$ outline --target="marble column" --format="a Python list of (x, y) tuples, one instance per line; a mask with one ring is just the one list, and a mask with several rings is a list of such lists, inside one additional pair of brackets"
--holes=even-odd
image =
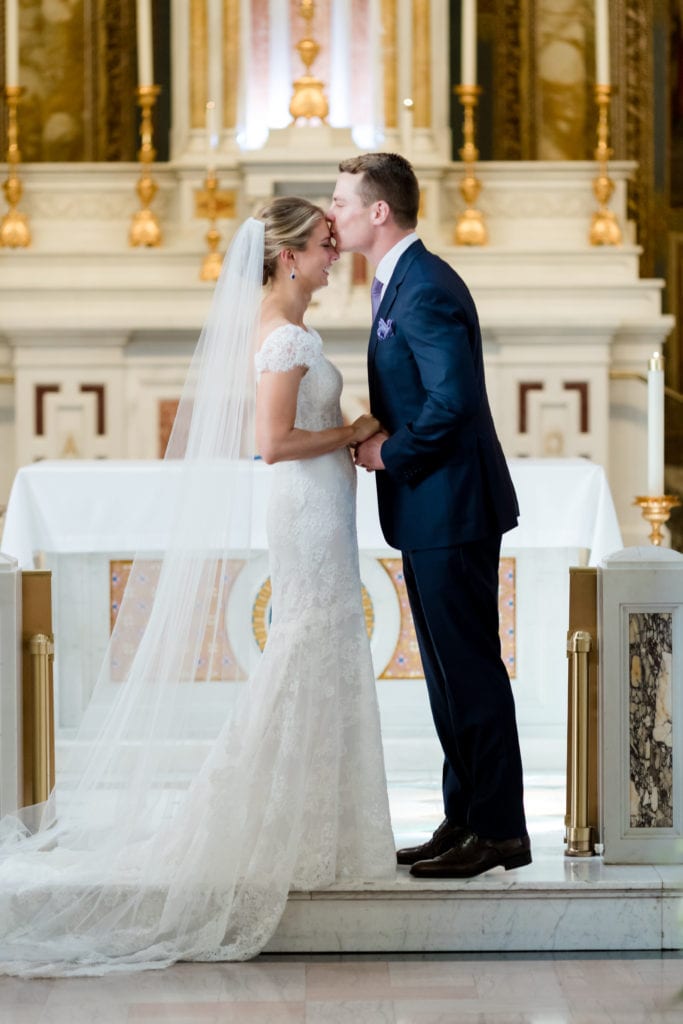
[(600, 570), (602, 635), (601, 640), (602, 742), (601, 771), (603, 797), (604, 857), (607, 862), (664, 863), (680, 861), (683, 832), (683, 793), (680, 783), (683, 760), (683, 555), (669, 549), (650, 547), (628, 548), (607, 559)]

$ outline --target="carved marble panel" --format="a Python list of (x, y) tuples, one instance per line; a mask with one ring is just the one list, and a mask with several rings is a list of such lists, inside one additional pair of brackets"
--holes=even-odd
[(630, 776), (630, 823), (632, 828), (671, 828), (673, 824), (672, 764), (673, 744), (672, 713), (672, 613), (668, 611), (629, 612), (629, 694)]

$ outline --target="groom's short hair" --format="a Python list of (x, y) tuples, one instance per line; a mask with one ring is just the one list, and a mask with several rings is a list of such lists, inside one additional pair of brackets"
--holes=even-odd
[(382, 152), (365, 154), (342, 161), (339, 165), (339, 172), (362, 175), (358, 192), (365, 207), (380, 200), (385, 201), (391, 209), (395, 223), (402, 228), (414, 228), (417, 223), (420, 198), (418, 181), (410, 162), (399, 154)]

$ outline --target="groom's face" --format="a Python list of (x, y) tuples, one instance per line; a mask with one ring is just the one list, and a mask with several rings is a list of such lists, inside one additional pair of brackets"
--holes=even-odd
[(359, 188), (363, 175), (343, 172), (338, 177), (327, 218), (331, 223), (338, 250), (365, 253), (370, 250), (375, 237), (372, 225), (372, 206), (364, 206), (359, 193)]

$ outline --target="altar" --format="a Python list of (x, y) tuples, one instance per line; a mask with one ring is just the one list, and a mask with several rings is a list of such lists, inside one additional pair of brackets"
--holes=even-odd
[[(178, 463), (158, 461), (61, 461), (30, 465), (17, 472), (8, 507), (1, 551), (16, 558), (22, 568), (45, 567), (53, 572), (57, 748), (69, 742), (87, 705), (133, 556), (143, 556), (152, 567), (163, 550), (171, 528), (175, 495), (181, 476)], [(621, 535), (603, 468), (586, 460), (518, 459), (509, 463), (522, 510), (519, 526), (505, 536), (501, 561), (500, 609), (503, 656), (513, 684), (525, 767), (532, 771), (563, 770), (566, 710), (566, 636), (569, 565), (592, 564), (621, 547)], [(358, 473), (358, 529), (364, 597), (381, 710), (388, 773), (438, 777), (440, 754), (434, 735), (402, 574), (400, 553), (388, 547), (380, 531), (373, 476)], [(254, 465), (254, 497), (249, 564), (237, 581), (223, 611), (225, 650), (240, 664), (243, 679), (266, 638), (269, 621), (269, 583), (265, 517), (271, 469), (259, 460)], [(240, 685), (217, 678), (205, 682), (207, 714), (215, 711), (218, 694)], [(231, 485), (229, 474), (213, 473), (212, 509), (218, 520), (221, 515), (221, 488)]]

